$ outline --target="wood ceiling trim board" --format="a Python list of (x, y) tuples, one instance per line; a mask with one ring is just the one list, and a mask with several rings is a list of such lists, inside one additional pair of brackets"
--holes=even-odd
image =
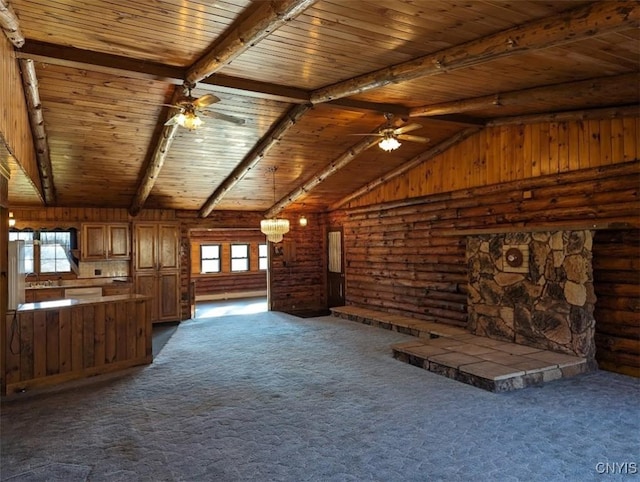
[(187, 71), (186, 80), (190, 83), (194, 84), (214, 73), (237, 57), (246, 50), (263, 39), (286, 22), (290, 21), (318, 0), (273, 0), (275, 1), (257, 3), (258, 7), (245, 19), (236, 25), (232, 25), (232, 30), (224, 35), (222, 39)]
[(523, 52), (561, 45), (592, 37), (635, 27), (640, 24), (640, 6), (635, 2), (598, 2), (551, 17), (538, 20), (476, 40), (370, 73), (314, 91), (311, 95), (311, 101), (315, 104), (360, 93), (390, 84), (469, 67)]

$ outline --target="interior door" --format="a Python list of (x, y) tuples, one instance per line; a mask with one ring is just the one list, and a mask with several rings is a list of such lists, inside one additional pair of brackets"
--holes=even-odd
[(340, 306), (344, 306), (345, 302), (345, 279), (343, 249), (343, 230), (340, 228), (329, 231), (327, 243), (328, 249), (328, 307)]

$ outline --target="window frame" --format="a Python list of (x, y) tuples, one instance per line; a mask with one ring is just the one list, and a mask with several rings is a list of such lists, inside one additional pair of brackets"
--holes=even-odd
[[(261, 271), (267, 271), (268, 269), (268, 244), (266, 243), (259, 243), (258, 246), (258, 270)], [(265, 255), (264, 256), (261, 254), (261, 250), (264, 246)], [(261, 265), (263, 260), (264, 260), (265, 265), (263, 268)]]
[[(230, 263), (229, 265), (231, 273), (237, 273), (248, 272), (251, 270), (250, 259), (250, 243), (230, 243), (229, 256)], [(233, 251), (234, 246), (241, 246), (245, 248), (246, 252), (246, 256), (234, 256)], [(246, 269), (234, 269), (234, 260), (246, 260)]]
[[(222, 272), (222, 248), (220, 244), (216, 243), (207, 243), (200, 245), (200, 274), (216, 274)], [(203, 257), (203, 249), (208, 247), (217, 247), (218, 253), (218, 257), (206, 258)], [(213, 260), (217, 260), (217, 271), (205, 271), (203, 267), (203, 261), (211, 261)]]

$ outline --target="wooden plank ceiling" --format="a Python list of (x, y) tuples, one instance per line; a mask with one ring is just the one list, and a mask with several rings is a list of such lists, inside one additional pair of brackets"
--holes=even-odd
[[(25, 42), (15, 56), (34, 60), (55, 189), (55, 205), (129, 208), (133, 215), (142, 208), (195, 209), (204, 217), (215, 209), (271, 212), (282, 210), (321, 211), (471, 127), (481, 128), (487, 121), (508, 117), (638, 104), (640, 63), (639, 12), (638, 2), (536, 1), (506, 2), (499, 1), (375, 0), (284, 0), (264, 3), (245, 0), (131, 2), (127, 0), (0, 0), (13, 9)], [(187, 79), (195, 83), (195, 98), (211, 92), (220, 99), (209, 111), (246, 120), (242, 126), (204, 114), (205, 126), (193, 131), (163, 125), (176, 111), (168, 106)], [(431, 139), (428, 144), (404, 141), (399, 149), (386, 153), (368, 141), (376, 138), (353, 135), (374, 132), (384, 124), (384, 112), (395, 113), (396, 125), (417, 121), (422, 127), (410, 133)], [(10, 180), (9, 199), (13, 205), (42, 205), (48, 197), (36, 190), (19, 168)], [(275, 166), (275, 196), (270, 169)]]

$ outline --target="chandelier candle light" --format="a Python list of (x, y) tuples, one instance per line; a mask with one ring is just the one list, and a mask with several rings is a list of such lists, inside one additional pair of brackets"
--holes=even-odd
[[(278, 243), (283, 240), (283, 235), (287, 233), (290, 227), (288, 219), (281, 219), (277, 218), (265, 219), (261, 220), (260, 227), (262, 233), (266, 235), (268, 241), (274, 243)], [(273, 182), (274, 204), (276, 203), (275, 194), (275, 173), (278, 167), (274, 166), (267, 170), (273, 174)]]

